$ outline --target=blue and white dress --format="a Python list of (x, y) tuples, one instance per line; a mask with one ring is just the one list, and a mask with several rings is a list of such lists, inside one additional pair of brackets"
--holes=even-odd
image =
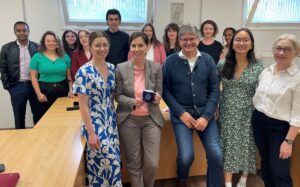
[[(118, 187), (122, 186), (121, 179), (119, 137), (116, 122), (116, 114), (111, 99), (115, 85), (115, 69), (114, 65), (107, 63), (109, 74), (107, 78), (107, 82), (102, 78), (100, 73), (99, 73), (94, 65), (90, 63), (86, 63), (80, 68), (76, 74), (73, 86), (73, 93), (77, 93), (88, 95), (89, 99), (88, 103), (89, 107), (89, 112), (95, 132), (99, 137), (100, 141), (100, 146), (98, 150), (92, 149), (87, 143), (86, 152), (86, 172), (89, 186), (114, 187)], [(88, 140), (88, 133), (83, 123), (82, 128), (82, 133), (87, 142)]]

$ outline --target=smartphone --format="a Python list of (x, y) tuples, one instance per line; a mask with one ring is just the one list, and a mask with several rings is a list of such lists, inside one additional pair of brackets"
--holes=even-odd
[(0, 172), (4, 172), (5, 170), (5, 165), (4, 164), (0, 164)]

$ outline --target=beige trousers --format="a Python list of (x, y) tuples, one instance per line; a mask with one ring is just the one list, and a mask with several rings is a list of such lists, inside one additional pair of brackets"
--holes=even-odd
[(153, 187), (155, 180), (156, 171), (158, 167), (159, 161), (160, 142), (161, 132), (161, 127), (154, 122), (150, 116), (134, 116), (130, 115), (123, 123), (118, 126), (120, 137), (121, 143), (123, 144), (125, 155), (127, 162), (126, 166), (128, 173), (130, 177), (130, 182), (132, 187)]

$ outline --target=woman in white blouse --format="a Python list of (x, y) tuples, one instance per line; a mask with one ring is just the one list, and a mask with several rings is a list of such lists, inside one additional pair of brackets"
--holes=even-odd
[(300, 124), (300, 71), (295, 63), (295, 59), (300, 53), (300, 44), (294, 35), (288, 34), (284, 34), (277, 38), (273, 46), (273, 56), (276, 63), (272, 65), (261, 73), (258, 86), (253, 101), (255, 110), (252, 117), (253, 128), (255, 140), (261, 157), (261, 161), (262, 177), (266, 187), (293, 187), (290, 171), (290, 167), (293, 144), (293, 142), (299, 130)]

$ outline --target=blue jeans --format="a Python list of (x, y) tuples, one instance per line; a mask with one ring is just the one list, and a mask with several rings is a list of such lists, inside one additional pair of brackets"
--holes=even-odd
[[(208, 163), (207, 180), (207, 187), (221, 187), (223, 183), (223, 156), (220, 144), (219, 130), (216, 122), (213, 118), (209, 123), (207, 127), (204, 131), (196, 131), (201, 140), (203, 144), (205, 150)], [(184, 180), (188, 178), (190, 168), (194, 159), (194, 153), (192, 136), (193, 134), (193, 129), (190, 129), (174, 115), (171, 115), (171, 120), (173, 127), (177, 144), (178, 153), (177, 160), (177, 175), (179, 179)]]
[(13, 110), (15, 122), (15, 128), (18, 129), (24, 129), (25, 127), (25, 121), (26, 109), (27, 101), (29, 100), (30, 105), (33, 116), (33, 121), (35, 125), (39, 120), (39, 112), (38, 107), (39, 103), (30, 81), (27, 82), (20, 82), (13, 86), (8, 89), (11, 99)]

